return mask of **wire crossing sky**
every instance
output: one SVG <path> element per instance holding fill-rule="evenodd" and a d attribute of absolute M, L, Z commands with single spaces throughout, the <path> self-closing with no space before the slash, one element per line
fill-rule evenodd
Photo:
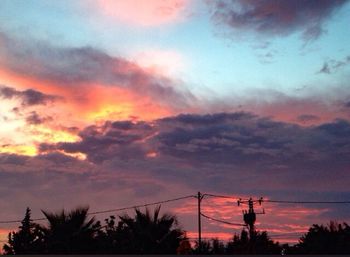
<path fill-rule="evenodd" d="M 242 207 L 232 202 L 231 197 L 265 197 L 267 215 L 262 215 L 257 228 L 278 235 L 282 243 L 296 240 L 289 235 L 306 231 L 312 223 L 327 223 L 331 220 L 349 221 L 350 207 L 345 204 L 323 204 L 328 203 L 343 203 L 350 198 L 350 92 L 349 83 L 350 69 L 349 32 L 350 2 L 346 0 L 260 0 L 215 0 L 211 1 L 189 0 L 26 0 L 1 0 L 0 5 L 0 182 L 0 216 L 3 221 L 17 220 L 28 206 L 33 210 L 33 217 L 39 217 L 41 210 L 69 209 L 81 205 L 89 205 L 92 210 L 108 210 L 113 206 L 128 206 L 132 203 L 175 198 L 180 195 L 190 195 L 198 190 L 228 197 L 207 197 L 203 212 L 208 217 L 240 224 Z M 177 213 L 189 237 L 195 237 L 196 227 L 192 222 L 197 215 L 190 199 L 168 203 L 169 211 Z M 230 238 L 237 230 L 228 225 L 208 222 L 203 225 L 204 237 Z M 15 224 L 0 225 L 0 240 L 6 240 L 9 231 L 16 228 Z"/>

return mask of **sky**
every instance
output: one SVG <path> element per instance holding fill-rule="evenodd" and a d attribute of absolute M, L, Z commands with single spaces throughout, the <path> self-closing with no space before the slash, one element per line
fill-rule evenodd
<path fill-rule="evenodd" d="M 0 5 L 0 189 L 0 221 L 21 219 L 28 205 L 34 218 L 42 217 L 41 210 L 69 209 L 81 205 L 89 205 L 91 212 L 174 198 L 199 192 L 233 196 L 298 201 L 350 201 L 350 163 L 350 69 L 349 32 L 350 2 L 345 0 L 260 0 L 128 0 L 80 0 L 1 0 Z M 327 223 L 331 220 L 348 223 L 350 207 L 346 205 L 273 204 L 266 202 L 256 210 L 265 209 L 266 215 L 258 215 L 257 228 L 268 232 L 282 242 L 294 242 L 314 223 Z M 178 215 L 180 223 L 191 239 L 197 237 L 196 202 L 195 198 L 162 205 L 162 210 Z M 230 222 L 242 222 L 242 210 L 233 199 L 205 198 L 203 204 L 203 213 Z M 218 237 L 226 240 L 242 229 L 203 219 L 203 237 Z M 6 240 L 8 231 L 18 228 L 18 224 L 0 224 L 0 240 Z M 110 214 L 96 216 L 102 220 Z"/>

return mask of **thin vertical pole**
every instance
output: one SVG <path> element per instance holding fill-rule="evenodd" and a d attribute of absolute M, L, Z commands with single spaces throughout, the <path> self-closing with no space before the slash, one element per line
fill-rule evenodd
<path fill-rule="evenodd" d="M 198 247 L 199 253 L 201 253 L 202 247 L 201 229 L 201 205 L 202 195 L 199 191 L 197 196 L 198 202 Z"/>

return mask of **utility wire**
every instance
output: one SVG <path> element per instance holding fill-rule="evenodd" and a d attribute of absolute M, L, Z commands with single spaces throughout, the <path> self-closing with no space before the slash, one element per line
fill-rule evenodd
<path fill-rule="evenodd" d="M 214 218 L 206 215 L 202 213 L 200 213 L 201 215 L 202 216 L 210 220 L 211 220 L 222 223 L 234 226 L 246 226 L 245 224 L 235 223 L 233 223 L 226 221 Z"/>
<path fill-rule="evenodd" d="M 128 210 L 137 208 L 150 206 L 160 204 L 176 201 L 182 200 L 190 198 L 196 198 L 196 196 L 194 195 L 189 195 L 181 197 L 166 200 L 138 205 L 114 209 L 105 210 L 92 212 L 89 212 L 88 215 L 93 215 L 106 213 L 113 212 Z M 0 224 L 2 224 L 17 223 L 22 222 L 22 220 L 11 220 L 9 221 L 0 221 Z M 38 218 L 34 219 L 30 219 L 33 221 L 39 221 L 46 220 L 46 218 Z"/>
<path fill-rule="evenodd" d="M 231 199 L 237 200 L 240 198 L 224 195 L 209 194 L 206 193 L 202 195 L 205 197 L 207 196 L 210 197 L 220 198 Z"/>
<path fill-rule="evenodd" d="M 19 223 L 23 221 L 21 220 L 11 220 L 7 221 L 0 221 L 0 224 L 6 224 L 15 223 Z M 31 219 L 31 221 L 39 221 L 46 220 L 46 218 L 38 218 L 34 219 Z"/>
<path fill-rule="evenodd" d="M 280 203 L 293 204 L 350 204 L 350 201 L 297 201 L 281 200 L 277 200 L 263 199 L 262 202 Z M 217 198 L 222 198 L 238 200 L 239 198 L 231 196 L 226 195 L 208 194 L 203 194 L 203 196 L 207 196 Z"/>
<path fill-rule="evenodd" d="M 177 198 L 169 199 L 167 200 L 150 203 L 145 204 L 141 205 L 138 205 L 126 207 L 115 209 L 113 209 L 101 211 L 91 212 L 87 214 L 91 215 L 100 214 L 104 213 L 121 211 L 126 210 L 133 209 L 137 208 L 150 206 L 160 204 L 171 202 L 175 201 L 182 200 L 190 198 L 196 198 L 196 196 L 194 195 L 187 195 L 189 196 L 185 196 Z"/>
<path fill-rule="evenodd" d="M 160 204 L 176 201 L 191 198 L 195 198 L 198 196 L 194 195 L 189 195 L 181 197 L 166 200 L 150 203 L 143 204 L 141 205 L 137 205 L 126 207 L 114 209 L 105 210 L 93 212 L 89 212 L 88 215 L 93 215 L 106 213 L 113 212 L 122 211 L 132 209 Z M 274 200 L 267 199 L 262 201 L 265 202 L 276 203 L 289 204 L 350 204 L 350 201 L 294 201 L 278 200 Z M 230 199 L 234 200 L 238 200 L 239 198 L 231 196 L 225 195 L 221 195 L 204 193 L 202 197 L 210 197 Z M 0 221 L 0 224 L 4 224 L 17 223 L 21 222 L 23 220 L 10 220 L 8 221 Z M 39 221 L 46 220 L 46 218 L 38 218 L 34 219 L 30 219 L 33 221 Z M 203 216 L 219 222 L 223 222 L 218 220 L 214 218 Z M 227 224 L 232 225 L 238 225 L 236 224 L 231 224 L 227 223 Z M 241 225 L 243 224 L 238 224 Z"/>
<path fill-rule="evenodd" d="M 278 203 L 295 204 L 350 204 L 350 201 L 294 201 L 276 200 L 271 200 L 267 199 L 262 201 L 265 202 Z"/>

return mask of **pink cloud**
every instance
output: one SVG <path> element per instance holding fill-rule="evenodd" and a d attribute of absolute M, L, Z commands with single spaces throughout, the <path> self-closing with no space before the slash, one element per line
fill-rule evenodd
<path fill-rule="evenodd" d="M 184 8 L 188 3 L 188 0 L 146 0 L 148 1 L 140 0 L 117 1 L 111 0 L 99 0 L 92 3 L 94 4 L 103 15 L 107 16 L 129 24 L 146 27 L 152 26 L 156 26 L 164 24 L 171 23 L 178 21 L 182 19 L 181 15 Z"/>
<path fill-rule="evenodd" d="M 176 77 L 188 69 L 189 61 L 183 54 L 176 50 L 149 49 L 141 52 L 136 53 L 131 59 L 133 62 L 138 64 L 139 66 L 152 73 L 162 75 L 166 75 L 170 77 Z"/>

